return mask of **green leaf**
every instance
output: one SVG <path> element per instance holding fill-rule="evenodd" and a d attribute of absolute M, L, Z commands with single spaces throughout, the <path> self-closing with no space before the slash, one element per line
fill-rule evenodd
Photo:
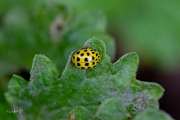
<path fill-rule="evenodd" d="M 132 79 L 135 79 L 136 75 L 136 72 L 138 68 L 139 59 L 138 55 L 134 52 L 132 53 L 124 54 L 126 55 L 122 56 L 118 61 L 116 61 L 113 65 L 112 73 L 118 75 L 118 77 L 123 78 L 125 78 L 121 80 L 125 80 L 123 82 L 123 84 L 129 84 Z"/>
<path fill-rule="evenodd" d="M 26 87 L 28 83 L 27 84 L 27 80 L 26 82 L 22 77 L 15 75 L 13 75 L 9 82 L 8 87 L 9 92 L 6 92 L 5 95 L 8 102 L 12 104 L 16 102 L 17 102 L 18 98 L 17 93 L 19 93 L 21 90 L 22 89 Z"/>
<path fill-rule="evenodd" d="M 81 106 L 78 106 L 70 112 L 68 116 L 69 120 L 73 120 L 73 118 L 77 119 L 78 120 L 88 120 L 92 119 L 92 115 L 86 108 Z"/>
<path fill-rule="evenodd" d="M 13 92 L 19 92 L 22 88 L 27 86 L 28 82 L 21 77 L 16 75 L 13 75 L 9 82 L 8 87 L 9 90 Z"/>
<path fill-rule="evenodd" d="M 56 82 L 59 75 L 58 70 L 56 64 L 55 64 L 45 56 L 43 55 L 35 55 L 33 62 L 32 68 L 30 73 L 31 75 L 30 79 L 30 83 L 29 84 L 38 86 L 43 85 L 49 85 L 49 86 L 53 84 L 55 82 Z"/>
<path fill-rule="evenodd" d="M 173 120 L 173 118 L 166 113 L 162 111 L 154 110 L 149 110 L 145 111 L 137 115 L 134 119 L 135 120 Z"/>
<path fill-rule="evenodd" d="M 119 98 L 111 98 L 107 99 L 101 104 L 97 110 L 96 115 L 95 113 L 96 120 L 118 120 L 116 119 L 123 120 L 128 120 L 127 116 L 126 115 L 126 109 L 124 105 Z"/>
<path fill-rule="evenodd" d="M 104 113 L 101 108 L 110 112 L 104 119 L 110 117 L 112 118 L 111 114 L 111 110 L 115 110 L 117 108 L 112 107 L 108 108 L 108 106 L 124 106 L 119 108 L 118 107 L 117 111 L 123 110 L 128 116 L 122 115 L 123 119 L 127 119 L 129 117 L 133 117 L 139 113 L 145 110 L 150 109 L 159 109 L 158 100 L 163 95 L 164 89 L 158 84 L 139 81 L 135 79 L 136 73 L 138 67 L 139 59 L 137 53 L 129 53 L 123 56 L 116 62 L 112 64 L 109 57 L 106 53 L 106 48 L 105 44 L 100 38 L 93 37 L 84 44 L 85 47 L 89 47 L 96 50 L 101 54 L 101 58 L 99 63 L 92 69 L 80 69 L 75 66 L 71 61 L 71 59 L 73 52 L 70 55 L 65 68 L 59 79 L 58 76 L 58 70 L 53 62 L 43 55 L 35 55 L 33 62 L 31 73 L 30 81 L 27 87 L 22 89 L 20 92 L 16 93 L 19 99 L 15 104 L 25 107 L 24 113 L 26 117 L 30 117 L 34 119 L 50 119 L 65 118 L 72 113 L 72 117 L 81 117 L 81 111 L 82 114 L 97 115 L 99 119 Z M 103 103 L 103 104 L 99 106 L 99 103 Z M 81 106 L 80 108 L 76 106 Z M 107 106 L 107 109 L 104 108 Z"/>
<path fill-rule="evenodd" d="M 132 86 L 132 87 L 139 86 L 140 86 L 141 90 L 142 91 L 147 95 L 148 95 L 149 98 L 153 100 L 158 100 L 158 98 L 161 98 L 163 96 L 164 88 L 162 88 L 159 84 L 155 83 L 143 82 L 135 80 L 132 80 L 133 85 Z"/>
<path fill-rule="evenodd" d="M 135 79 L 135 74 L 137 70 L 139 60 L 136 53 L 130 53 L 123 56 L 122 58 L 112 65 L 110 62 L 109 58 L 105 53 L 105 46 L 102 41 L 94 37 L 86 42 L 85 46 L 87 46 L 97 50 L 102 54 L 101 61 L 95 68 L 86 70 L 77 69 L 71 62 L 71 55 L 70 57 L 67 66 L 62 75 L 60 79 L 60 83 L 62 87 L 62 91 L 66 92 L 66 93 L 71 99 L 68 104 L 75 105 L 92 105 L 97 104 L 107 98 L 117 96 L 121 97 L 123 102 L 127 108 L 128 112 L 133 116 L 143 110 L 148 109 L 146 108 L 158 109 L 158 105 L 157 101 L 162 95 L 164 91 L 162 87 L 157 84 L 151 83 L 142 82 L 138 81 L 138 86 Z M 152 89 L 154 89 L 154 92 L 159 92 L 154 94 Z M 152 95 L 146 94 L 147 93 L 153 93 Z M 88 108 L 92 111 L 93 108 Z"/>

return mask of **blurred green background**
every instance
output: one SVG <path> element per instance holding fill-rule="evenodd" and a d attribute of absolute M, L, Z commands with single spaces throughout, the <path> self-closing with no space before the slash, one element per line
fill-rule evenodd
<path fill-rule="evenodd" d="M 107 46 L 107 51 L 113 62 L 125 53 L 133 51 L 137 52 L 140 58 L 140 66 L 137 75 L 138 80 L 151 81 L 159 83 L 165 88 L 165 95 L 160 101 L 160 107 L 171 115 L 176 119 L 179 118 L 178 114 L 180 111 L 179 106 L 180 96 L 178 92 L 180 89 L 180 32 L 180 0 L 169 1 L 157 0 L 113 0 L 109 1 L 97 0 L 99 1 L 91 0 L 41 0 L 37 1 L 33 0 L 29 1 L 19 0 L 0 1 L 0 78 L 1 104 L 0 112 L 9 107 L 5 100 L 3 94 L 7 89 L 7 83 L 12 74 L 18 74 L 28 80 L 31 67 L 32 60 L 35 54 L 44 54 L 57 64 L 61 73 L 64 67 L 68 57 L 71 51 L 81 48 L 85 41 L 95 35 L 104 40 Z M 99 22 L 94 22 L 97 18 Z M 103 33 L 106 31 L 109 35 Z M 111 42 L 106 40 L 110 38 Z"/>

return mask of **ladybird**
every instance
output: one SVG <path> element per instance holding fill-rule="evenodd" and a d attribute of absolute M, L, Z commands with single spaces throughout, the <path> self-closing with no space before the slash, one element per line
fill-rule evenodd
<path fill-rule="evenodd" d="M 97 51 L 93 49 L 89 48 L 83 48 L 79 50 L 74 53 L 72 57 L 72 63 L 74 63 L 76 67 L 83 69 L 85 69 L 92 68 L 96 66 L 100 60 L 100 53 Z"/>

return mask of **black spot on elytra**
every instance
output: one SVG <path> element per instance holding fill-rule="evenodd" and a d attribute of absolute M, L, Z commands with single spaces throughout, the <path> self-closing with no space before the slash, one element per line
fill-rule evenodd
<path fill-rule="evenodd" d="M 84 53 L 81 53 L 80 56 L 83 57 L 84 55 Z"/>
<path fill-rule="evenodd" d="M 89 54 L 91 53 L 87 52 L 87 56 L 91 55 Z"/>
<path fill-rule="evenodd" d="M 88 68 L 90 68 L 89 66 Z"/>
<path fill-rule="evenodd" d="M 73 61 L 75 59 L 74 55 L 73 57 Z"/>
<path fill-rule="evenodd" d="M 81 58 L 77 57 L 77 61 L 80 61 L 80 59 Z"/>
<path fill-rule="evenodd" d="M 92 56 L 92 60 L 94 60 L 94 56 Z"/>
<path fill-rule="evenodd" d="M 94 52 L 91 53 L 94 54 Z"/>
<path fill-rule="evenodd" d="M 79 52 L 79 51 L 75 53 L 77 54 L 81 53 Z"/>
<path fill-rule="evenodd" d="M 96 56 L 98 56 L 98 53 L 96 53 Z"/>
<path fill-rule="evenodd" d="M 85 58 L 84 61 L 88 61 L 88 58 Z"/>
<path fill-rule="evenodd" d="M 87 52 L 87 49 L 85 49 L 84 52 Z"/>
<path fill-rule="evenodd" d="M 77 66 L 80 66 L 80 63 L 77 63 Z"/>
<path fill-rule="evenodd" d="M 85 66 L 89 66 L 89 63 L 85 63 Z"/>
<path fill-rule="evenodd" d="M 84 69 L 86 68 L 82 67 L 80 68 Z"/>
<path fill-rule="evenodd" d="M 91 64 L 94 65 L 96 63 L 94 62 Z"/>

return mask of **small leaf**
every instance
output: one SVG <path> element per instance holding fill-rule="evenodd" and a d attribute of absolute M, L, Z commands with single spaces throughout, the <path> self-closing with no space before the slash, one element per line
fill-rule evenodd
<path fill-rule="evenodd" d="M 96 119 L 94 120 L 128 120 L 127 116 L 126 115 L 126 109 L 124 105 L 119 98 L 108 98 L 110 99 L 106 99 L 99 107 L 95 115 Z"/>
<path fill-rule="evenodd" d="M 136 116 L 134 120 L 173 120 L 173 118 L 166 113 L 162 111 L 154 110 L 148 110 L 143 112 L 142 112 Z"/>
<path fill-rule="evenodd" d="M 136 75 L 136 70 L 137 72 L 139 62 L 139 58 L 137 54 L 134 52 L 130 53 L 128 53 L 124 55 L 118 60 L 113 64 L 112 74 L 117 74 L 120 78 L 124 78 L 121 80 L 125 80 L 123 81 L 124 85 L 125 83 L 129 84 L 131 80 L 131 79 L 135 79 Z"/>
<path fill-rule="evenodd" d="M 24 87 L 28 85 L 26 84 L 28 84 L 26 80 L 25 80 L 21 77 L 17 75 L 13 75 L 9 82 L 8 87 L 8 89 L 12 92 L 18 92 Z"/>
<path fill-rule="evenodd" d="M 92 115 L 85 107 L 79 106 L 77 107 L 70 112 L 69 115 L 69 120 L 88 120 L 92 119 Z"/>
<path fill-rule="evenodd" d="M 142 89 L 138 91 L 143 91 L 149 98 L 153 100 L 157 100 L 162 97 L 164 92 L 164 88 L 158 84 L 156 83 L 144 82 L 137 80 L 132 80 L 132 87 L 135 88 L 135 86 L 140 86 L 138 87 Z"/>
<path fill-rule="evenodd" d="M 9 82 L 8 87 L 8 89 L 9 91 L 5 93 L 5 96 L 8 102 L 12 104 L 18 101 L 18 97 L 17 93 L 21 91 L 22 89 L 26 87 L 28 83 L 26 83 L 28 82 L 21 77 L 16 75 L 13 75 Z"/>
<path fill-rule="evenodd" d="M 33 63 L 32 68 L 30 73 L 31 75 L 30 79 L 30 83 L 28 84 L 33 85 L 39 86 L 44 85 L 52 85 L 55 81 L 56 83 L 59 74 L 58 71 L 56 64 L 55 64 L 45 56 L 43 55 L 35 55 L 34 60 L 33 58 Z"/>

